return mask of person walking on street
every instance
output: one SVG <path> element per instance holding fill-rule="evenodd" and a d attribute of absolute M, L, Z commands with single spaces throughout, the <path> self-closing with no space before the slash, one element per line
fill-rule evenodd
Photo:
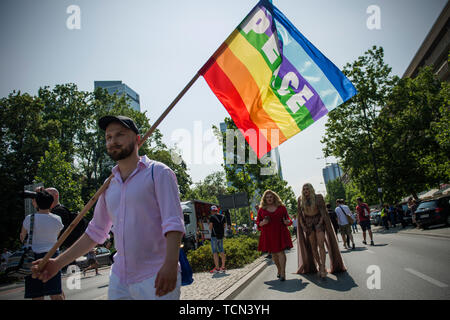
<path fill-rule="evenodd" d="M 387 204 L 385 204 L 381 211 L 381 219 L 382 223 L 386 230 L 389 230 L 388 216 L 389 208 Z"/>
<path fill-rule="evenodd" d="M 294 216 L 292 220 L 293 224 L 292 223 L 293 227 L 293 234 L 296 235 L 297 233 L 297 226 L 298 220 L 296 216 Z"/>
<path fill-rule="evenodd" d="M 349 239 L 352 243 L 352 249 L 355 249 L 355 245 L 354 240 L 352 234 L 351 225 L 348 218 L 349 216 L 352 220 L 352 214 L 348 206 L 345 205 L 343 199 L 337 199 L 336 202 L 336 207 L 335 211 L 338 218 L 339 228 L 344 244 L 344 248 L 350 249 Z"/>
<path fill-rule="evenodd" d="M 364 203 L 362 198 L 358 196 L 357 201 L 357 205 L 356 209 L 357 215 L 357 219 L 362 229 L 363 233 L 363 244 L 367 245 L 366 238 L 366 230 L 368 231 L 371 242 L 372 247 L 374 244 L 373 240 L 373 236 L 371 228 L 370 215 L 370 210 L 369 206 L 365 203 Z"/>
<path fill-rule="evenodd" d="M 308 273 L 314 273 L 318 270 L 320 278 L 325 278 L 327 274 L 325 244 L 328 251 L 330 263 L 330 273 L 336 273 L 346 271 L 339 249 L 335 232 L 332 226 L 331 221 L 327 212 L 323 196 L 319 194 L 315 194 L 315 190 L 311 184 L 307 183 L 302 187 L 302 194 L 298 200 L 298 215 L 299 219 L 297 239 L 298 251 L 298 268 L 297 273 L 301 274 Z"/>
<path fill-rule="evenodd" d="M 397 221 L 401 224 L 402 228 L 403 229 L 404 229 L 406 225 L 405 226 L 404 216 L 404 212 L 401 204 L 397 204 L 395 207 L 397 219 Z"/>
<path fill-rule="evenodd" d="M 111 270 L 108 291 L 108 300 L 126 299 L 149 300 L 180 300 L 181 277 L 179 259 L 179 251 L 182 237 L 185 232 L 184 222 L 176 176 L 170 168 L 164 164 L 150 159 L 146 156 L 139 156 L 138 150 L 141 139 L 138 128 L 132 119 L 122 116 L 107 116 L 99 119 L 99 127 L 105 131 L 106 149 L 109 156 L 118 163 L 112 170 L 113 176 L 106 191 L 101 194 L 95 207 L 93 218 L 81 238 L 55 259 L 50 259 L 42 270 L 38 270 L 39 260 L 34 262 L 32 276 L 45 282 L 71 261 L 87 253 L 97 245 L 105 242 L 112 227 L 114 225 L 115 246 L 117 250 Z"/>
<path fill-rule="evenodd" d="M 396 210 L 393 204 L 392 203 L 389 207 L 389 220 L 391 224 L 391 227 L 396 227 Z"/>
<path fill-rule="evenodd" d="M 415 213 L 417 209 L 418 205 L 418 201 L 417 201 L 411 197 L 410 197 L 408 201 L 408 207 L 410 211 L 412 219 L 412 223 L 417 226 L 415 227 L 418 228 L 419 228 L 419 225 L 417 223 L 416 219 L 416 215 Z"/>
<path fill-rule="evenodd" d="M 100 273 L 98 271 L 98 266 L 99 266 L 98 262 L 96 258 L 96 249 L 92 249 L 87 255 L 88 267 L 87 267 L 83 270 L 83 274 L 85 277 L 87 271 L 91 269 L 95 269 L 96 273 L 96 275 L 100 275 Z"/>
<path fill-rule="evenodd" d="M 357 217 L 356 219 L 357 214 L 355 213 L 353 213 L 352 216 L 352 218 L 354 222 L 352 225 L 352 227 L 353 233 L 354 233 L 358 232 L 357 223 L 358 223 L 357 221 Z"/>
<path fill-rule="evenodd" d="M 339 227 L 337 216 L 334 210 L 331 209 L 331 204 L 327 203 L 326 206 L 328 215 L 332 224 L 333 228 L 335 232 L 337 241 L 339 242 L 339 240 L 337 236 L 338 235 Z"/>
<path fill-rule="evenodd" d="M 285 250 L 292 248 L 293 246 L 290 233 L 287 227 L 293 224 L 289 216 L 287 210 L 277 193 L 267 189 L 264 193 L 260 203 L 260 208 L 257 215 L 257 222 L 258 228 L 261 232 L 258 247 L 258 251 L 267 252 L 271 253 L 274 262 L 277 268 L 277 276 L 281 281 L 285 281 L 286 277 L 286 257 Z"/>
<path fill-rule="evenodd" d="M 226 271 L 225 267 L 226 257 L 223 246 L 223 240 L 225 233 L 226 219 L 223 215 L 219 214 L 217 206 L 213 205 L 211 208 L 211 215 L 209 219 L 209 228 L 211 235 L 211 245 L 215 267 L 209 273 L 216 273 L 220 272 L 225 273 Z M 223 265 L 219 268 L 219 253 Z"/>
<path fill-rule="evenodd" d="M 46 254 L 55 244 L 60 233 L 64 226 L 60 217 L 50 212 L 50 207 L 54 200 L 51 194 L 41 188 L 36 194 L 36 198 L 33 200 L 33 204 L 37 209 L 37 213 L 32 214 L 25 217 L 20 235 L 20 241 L 23 242 L 28 233 L 28 240 L 31 236 L 30 231 L 33 225 L 31 247 L 37 259 L 43 258 Z M 25 277 L 25 299 L 30 298 L 33 300 L 44 300 L 46 296 L 50 296 L 51 300 L 64 300 L 64 295 L 62 290 L 61 275 L 61 271 L 56 272 L 44 282 L 31 276 Z M 60 252 L 57 250 L 53 257 L 56 258 Z"/>

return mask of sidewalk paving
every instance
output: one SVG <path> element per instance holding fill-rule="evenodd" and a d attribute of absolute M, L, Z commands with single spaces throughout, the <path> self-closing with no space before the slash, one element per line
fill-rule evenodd
<path fill-rule="evenodd" d="M 260 271 L 267 265 L 269 261 L 266 257 L 267 255 L 265 254 L 243 268 L 227 270 L 225 274 L 220 273 L 216 274 L 211 274 L 208 272 L 193 273 L 194 282 L 190 285 L 181 287 L 181 300 L 204 300 L 225 299 L 234 292 L 226 293 L 226 292 L 243 278 L 249 275 L 252 275 Z"/>

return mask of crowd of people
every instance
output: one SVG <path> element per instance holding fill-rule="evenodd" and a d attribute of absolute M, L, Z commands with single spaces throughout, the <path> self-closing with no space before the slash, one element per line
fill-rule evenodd
<path fill-rule="evenodd" d="M 93 217 L 86 230 L 76 242 L 63 252 L 57 251 L 42 268 L 37 268 L 43 258 L 57 242 L 58 236 L 64 226 L 60 217 L 50 211 L 56 207 L 61 209 L 57 189 L 51 188 L 38 190 L 37 196 L 33 203 L 37 209 L 36 213 L 25 217 L 20 237 L 23 242 L 28 234 L 33 234 L 32 250 L 38 255 L 32 270 L 34 275 L 26 277 L 24 298 L 43 299 L 45 295 L 55 299 L 65 299 L 61 286 L 61 269 L 89 252 L 89 269 L 98 269 L 94 248 L 108 240 L 113 226 L 116 251 L 109 279 L 108 299 L 128 299 L 175 300 L 180 298 L 181 272 L 179 261 L 180 244 L 185 229 L 176 176 L 168 166 L 138 154 L 141 137 L 133 120 L 123 116 L 105 116 L 98 121 L 99 126 L 105 133 L 107 154 L 118 163 L 112 170 L 107 189 L 97 199 Z M 356 249 L 352 233 L 357 222 L 362 229 L 365 244 L 367 231 L 370 238 L 370 244 L 374 245 L 370 222 L 369 207 L 359 197 L 355 216 L 342 200 L 338 200 L 334 212 L 321 195 L 316 194 L 312 184 L 304 184 L 297 206 L 297 215 L 292 222 L 285 206 L 277 193 L 270 190 L 265 191 L 259 205 L 255 226 L 260 232 L 258 250 L 269 253 L 277 268 L 277 278 L 284 282 L 286 278 L 286 250 L 294 247 L 288 227 L 293 225 L 297 236 L 298 267 L 297 274 L 317 273 L 324 279 L 328 272 L 337 273 L 347 271 L 338 246 L 338 231 L 341 235 L 345 249 Z M 208 223 L 211 234 L 211 242 L 214 264 L 213 273 L 226 272 L 226 256 L 223 246 L 223 240 L 225 236 L 226 220 L 213 205 Z M 2 259 L 7 258 L 8 252 L 3 252 Z M 330 268 L 326 268 L 327 254 Z"/>
<path fill-rule="evenodd" d="M 336 209 L 332 210 L 330 204 L 326 204 L 322 195 L 316 194 L 312 185 L 308 183 L 303 186 L 301 195 L 298 199 L 297 214 L 293 219 L 290 218 L 282 201 L 275 192 L 268 190 L 263 195 L 257 217 L 256 224 L 261 233 L 259 241 L 258 250 L 269 253 L 277 268 L 277 278 L 285 282 L 286 269 L 286 256 L 285 251 L 293 247 L 290 233 L 287 227 L 293 225 L 294 232 L 297 236 L 298 274 L 317 273 L 321 278 L 325 278 L 328 272 L 337 273 L 346 271 L 346 267 L 342 259 L 338 243 L 338 233 L 341 234 L 344 249 L 355 249 L 355 244 L 352 232 L 352 228 L 357 222 L 363 231 L 363 244 L 367 245 L 367 232 L 370 239 L 370 245 L 374 246 L 373 236 L 370 219 L 370 209 L 361 197 L 357 199 L 356 213 L 354 215 L 341 198 L 336 201 Z M 326 261 L 328 251 L 330 269 L 326 267 Z"/>

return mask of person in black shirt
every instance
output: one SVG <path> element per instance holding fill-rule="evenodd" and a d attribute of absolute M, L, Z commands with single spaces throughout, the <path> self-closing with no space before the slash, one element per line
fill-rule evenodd
<path fill-rule="evenodd" d="M 215 267 L 209 273 L 216 273 L 220 272 L 225 273 L 225 266 L 226 256 L 224 252 L 223 245 L 223 241 L 226 222 L 226 218 L 222 215 L 218 213 L 218 208 L 215 206 L 211 206 L 211 215 L 209 219 L 209 229 L 211 233 L 211 244 L 213 255 Z M 219 268 L 219 252 L 222 262 L 222 266 L 223 267 Z"/>
<path fill-rule="evenodd" d="M 59 191 L 55 188 L 46 188 L 45 190 L 53 196 L 54 200 L 52 204 L 50 209 L 51 213 L 55 214 L 61 217 L 64 228 L 61 232 L 60 237 L 66 230 L 77 216 L 77 214 L 73 213 L 66 207 L 59 202 Z M 61 247 L 65 249 L 71 246 L 84 232 L 87 226 L 87 222 L 84 217 L 77 225 L 62 244 Z"/>
<path fill-rule="evenodd" d="M 326 206 L 328 214 L 330 218 L 331 222 L 333 226 L 333 228 L 337 236 L 339 230 L 339 226 L 336 213 L 335 211 L 331 209 L 331 205 L 328 203 L 327 202 Z M 339 240 L 338 241 L 339 243 Z"/>

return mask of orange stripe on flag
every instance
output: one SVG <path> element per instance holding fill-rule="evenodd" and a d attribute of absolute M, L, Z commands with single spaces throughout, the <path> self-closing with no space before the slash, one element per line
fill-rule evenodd
<path fill-rule="evenodd" d="M 246 131 L 252 129 L 259 134 L 259 127 L 253 122 L 240 94 L 228 77 L 217 63 L 210 63 L 207 71 L 203 73 L 203 76 L 212 90 L 224 106 L 232 118 L 238 128 L 245 132 Z M 258 134 L 256 139 L 250 139 L 247 135 L 245 138 L 253 150 L 256 151 L 258 158 L 262 157 L 264 154 L 272 149 L 271 145 L 263 135 Z M 264 150 L 264 146 L 266 146 L 266 150 Z"/>
<path fill-rule="evenodd" d="M 286 138 L 280 129 L 263 107 L 260 93 L 261 91 L 257 84 L 245 65 L 234 54 L 229 48 L 225 48 L 220 56 L 216 58 L 216 62 L 232 83 L 241 97 L 253 123 L 260 129 L 267 129 L 261 131 L 261 132 L 271 144 L 273 149 L 288 139 Z M 276 130 L 278 134 L 272 139 L 271 130 Z"/>

